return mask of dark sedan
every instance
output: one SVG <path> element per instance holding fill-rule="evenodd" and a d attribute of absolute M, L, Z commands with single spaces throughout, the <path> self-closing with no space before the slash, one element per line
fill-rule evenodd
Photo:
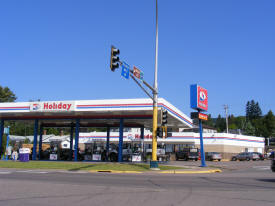
<path fill-rule="evenodd" d="M 257 160 L 261 160 L 260 159 L 259 155 L 254 153 L 255 152 L 244 152 L 237 154 L 238 155 L 232 157 L 232 161 L 240 160 L 241 161 L 245 160 L 248 161 L 253 160 L 253 161 Z"/>

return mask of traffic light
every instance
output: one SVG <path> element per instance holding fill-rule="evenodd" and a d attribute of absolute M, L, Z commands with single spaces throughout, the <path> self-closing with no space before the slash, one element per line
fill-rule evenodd
<path fill-rule="evenodd" d="M 161 137 L 163 137 L 163 132 L 162 127 L 157 127 L 157 137 L 163 138 Z"/>
<path fill-rule="evenodd" d="M 111 46 L 111 58 L 110 65 L 111 71 L 115 71 L 116 68 L 119 68 L 119 56 L 118 56 L 120 53 L 119 49 L 118 49 L 113 46 Z"/>
<path fill-rule="evenodd" d="M 167 110 L 162 110 L 162 117 L 161 122 L 162 126 L 166 126 L 168 122 L 167 120 L 168 116 L 168 114 Z"/>

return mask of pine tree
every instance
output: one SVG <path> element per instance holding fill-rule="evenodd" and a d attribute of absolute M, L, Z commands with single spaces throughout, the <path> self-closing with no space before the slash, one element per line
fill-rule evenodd
<path fill-rule="evenodd" d="M 263 125 L 264 129 L 262 135 L 263 136 L 267 138 L 268 137 L 270 137 L 275 136 L 275 117 L 272 112 L 271 110 L 267 113 L 268 114 L 264 116 L 263 121 Z"/>
<path fill-rule="evenodd" d="M 249 120 L 250 118 L 250 101 L 248 101 L 246 105 L 246 119 Z"/>
<path fill-rule="evenodd" d="M 255 135 L 255 129 L 253 125 L 252 125 L 250 121 L 247 121 L 245 127 L 245 134 L 248 135 L 253 135 L 251 136 Z"/>
<path fill-rule="evenodd" d="M 262 114 L 262 111 L 260 107 L 258 102 L 254 103 L 256 102 L 253 100 L 249 101 L 248 101 L 246 105 L 246 116 L 247 120 L 249 120 L 253 122 L 252 120 L 261 118 Z"/>
<path fill-rule="evenodd" d="M 219 133 L 220 132 L 224 132 L 226 128 L 226 122 L 224 117 L 223 119 L 219 113 L 217 120 L 216 121 L 216 127 Z"/>
<path fill-rule="evenodd" d="M 0 86 L 0 102 L 13 102 L 17 99 L 15 95 L 8 87 L 4 87 Z"/>
<path fill-rule="evenodd" d="M 260 118 L 262 115 L 262 111 L 260 107 L 258 101 L 255 106 L 255 109 L 254 113 L 255 111 L 254 117 L 256 118 Z"/>

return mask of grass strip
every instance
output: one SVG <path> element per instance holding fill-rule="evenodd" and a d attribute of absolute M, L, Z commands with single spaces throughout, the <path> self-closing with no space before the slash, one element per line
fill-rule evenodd
<path fill-rule="evenodd" d="M 0 161 L 0 168 L 7 168 L 28 169 L 56 169 L 72 171 L 87 170 L 109 170 L 130 171 L 147 171 L 151 170 L 149 164 L 137 163 L 101 163 L 79 162 L 62 162 L 57 161 L 53 162 L 47 161 L 34 161 L 24 162 L 4 161 Z M 180 167 L 161 165 L 159 165 L 160 170 L 166 170 L 185 169 L 181 167 Z"/>

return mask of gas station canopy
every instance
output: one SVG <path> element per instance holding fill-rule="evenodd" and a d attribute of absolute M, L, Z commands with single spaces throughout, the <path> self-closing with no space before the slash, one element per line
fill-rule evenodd
<path fill-rule="evenodd" d="M 80 126 L 85 127 L 85 126 L 90 127 L 119 127 L 120 121 L 122 118 L 124 122 L 124 127 L 139 127 L 152 128 L 153 106 L 152 100 L 148 98 L 149 99 L 119 99 L 97 100 L 54 101 L 34 102 L 0 103 L 0 119 L 5 120 L 31 120 L 38 119 L 44 126 L 61 126 L 59 127 L 68 126 L 75 122 L 76 118 L 80 120 Z M 167 126 L 170 128 L 192 128 L 192 120 L 182 112 L 163 98 L 158 98 L 158 124 L 161 125 L 161 110 L 163 109 L 168 111 L 168 122 Z"/>

